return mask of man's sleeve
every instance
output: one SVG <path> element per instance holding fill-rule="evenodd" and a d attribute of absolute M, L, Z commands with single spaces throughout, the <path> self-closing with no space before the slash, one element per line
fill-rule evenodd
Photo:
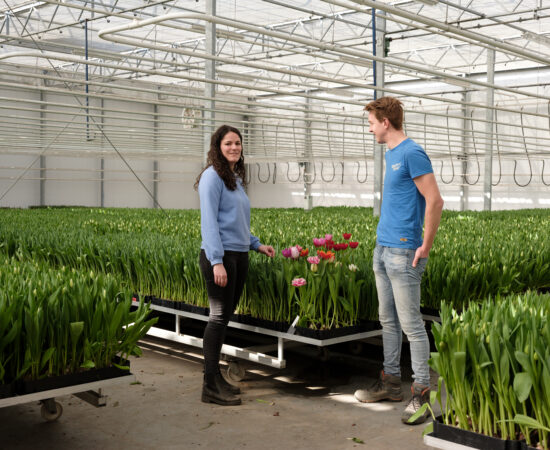
<path fill-rule="evenodd" d="M 433 168 L 430 160 L 428 156 L 424 150 L 419 146 L 418 146 L 407 153 L 407 164 L 410 176 L 414 179 L 419 176 L 429 173 L 433 173 Z"/>

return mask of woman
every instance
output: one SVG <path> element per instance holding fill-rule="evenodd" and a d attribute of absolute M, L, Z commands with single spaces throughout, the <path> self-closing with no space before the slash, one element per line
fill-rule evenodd
<path fill-rule="evenodd" d="M 204 333 L 203 344 L 205 371 L 202 394 L 202 401 L 216 403 L 222 405 L 238 405 L 242 400 L 235 395 L 240 393 L 240 389 L 228 383 L 221 375 L 219 367 L 220 354 L 230 316 L 236 308 L 243 290 L 248 270 L 248 251 L 252 249 L 273 258 L 275 252 L 273 247 L 261 244 L 258 238 L 250 234 L 250 202 L 243 188 L 245 181 L 245 167 L 242 152 L 242 136 L 238 129 L 227 125 L 221 125 L 212 136 L 207 159 L 207 165 L 199 175 L 195 184 L 198 189 L 200 200 L 202 241 L 199 262 L 202 274 L 206 282 L 210 308 L 209 320 Z"/>

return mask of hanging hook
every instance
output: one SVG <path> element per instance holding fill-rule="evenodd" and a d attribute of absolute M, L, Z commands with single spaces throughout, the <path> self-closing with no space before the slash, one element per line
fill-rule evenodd
<path fill-rule="evenodd" d="M 329 180 L 325 179 L 324 174 L 323 176 L 324 170 L 324 162 L 320 163 L 322 164 L 321 169 L 321 178 L 324 182 L 329 183 L 333 181 L 335 177 L 336 172 L 334 164 L 335 163 L 331 161 L 332 167 L 332 178 Z"/>
<path fill-rule="evenodd" d="M 248 185 L 250 184 L 251 180 L 251 173 L 250 164 L 245 164 L 245 184 Z"/>
<path fill-rule="evenodd" d="M 265 123 L 263 120 L 261 123 L 261 136 L 262 144 L 264 151 L 264 155 L 267 156 L 266 146 L 265 131 L 264 132 L 265 128 L 264 127 Z"/>
<path fill-rule="evenodd" d="M 475 182 L 471 183 L 470 183 L 468 179 L 467 174 L 464 174 L 464 181 L 469 185 L 476 185 L 479 180 L 481 175 L 480 168 L 476 144 L 475 139 L 475 131 L 472 118 L 473 116 L 473 109 L 470 114 L 470 125 L 472 137 L 472 141 L 474 149 L 474 153 L 476 157 L 477 171 L 477 177 Z"/>
<path fill-rule="evenodd" d="M 301 165 L 300 163 L 296 163 L 298 164 L 298 175 L 296 179 L 295 180 L 291 179 L 289 173 L 290 164 L 291 163 L 287 162 L 287 167 L 286 176 L 289 182 L 290 181 L 292 183 L 298 182 L 300 178 L 301 174 Z"/>
<path fill-rule="evenodd" d="M 341 184 L 344 184 L 344 178 L 345 166 L 344 161 L 340 161 L 342 162 L 340 163 L 342 168 L 341 175 Z"/>
<path fill-rule="evenodd" d="M 261 171 L 261 165 L 258 163 L 256 163 L 256 165 L 258 169 L 257 173 L 258 181 L 265 184 L 266 183 L 268 182 L 271 176 L 271 171 L 269 165 L 269 163 L 266 163 L 266 165 L 268 173 L 267 179 L 263 180 L 262 179 L 260 175 Z"/>
<path fill-rule="evenodd" d="M 521 107 L 520 114 L 520 119 L 522 132 L 522 136 L 524 145 L 525 152 L 527 157 L 527 162 L 528 160 L 530 174 L 529 175 L 529 181 L 525 184 L 520 184 L 517 180 L 516 175 L 517 163 L 517 159 L 514 160 L 514 167 L 513 176 L 515 184 L 520 187 L 525 187 L 529 185 L 532 180 L 533 174 L 531 162 L 528 151 L 527 146 L 525 135 L 524 125 L 523 120 L 523 107 Z"/>
<path fill-rule="evenodd" d="M 344 161 L 345 157 L 345 129 L 347 117 L 345 117 L 343 121 L 342 136 L 342 161 Z"/>
<path fill-rule="evenodd" d="M 498 102 L 494 111 L 495 117 L 495 134 L 497 146 L 498 159 L 499 167 L 499 177 L 497 182 L 492 184 L 492 186 L 496 186 L 500 183 L 502 176 L 502 165 L 501 161 L 500 144 L 498 130 L 498 114 L 497 116 L 498 108 Z"/>
<path fill-rule="evenodd" d="M 275 161 L 273 164 L 273 174 L 272 181 L 274 185 L 276 182 L 277 168 L 277 164 Z"/>
<path fill-rule="evenodd" d="M 454 180 L 455 176 L 454 165 L 452 157 L 451 144 L 450 137 L 449 114 L 449 106 L 447 106 L 446 116 L 447 128 L 447 136 L 449 152 L 449 158 L 451 163 L 452 171 L 452 176 L 450 180 L 451 181 L 445 181 L 443 178 L 443 164 L 444 166 L 443 160 L 441 161 L 440 176 L 441 181 L 445 184 L 451 184 Z"/>
<path fill-rule="evenodd" d="M 364 180 L 360 180 L 359 176 L 360 168 L 360 161 L 356 161 L 358 167 L 357 168 L 356 178 L 358 182 L 362 184 L 366 182 L 368 177 L 368 170 L 367 161 L 365 158 L 365 176 Z"/>
<path fill-rule="evenodd" d="M 365 134 L 365 113 L 363 110 L 362 123 L 362 135 L 363 147 L 365 162 L 367 157 L 367 152 Z"/>
<path fill-rule="evenodd" d="M 424 112 L 424 149 L 426 152 L 427 154 L 427 114 L 428 113 Z"/>
<path fill-rule="evenodd" d="M 543 158 L 542 162 L 542 166 L 541 177 L 542 181 L 545 186 L 550 186 L 550 183 L 545 182 L 544 173 L 545 165 L 545 161 Z"/>

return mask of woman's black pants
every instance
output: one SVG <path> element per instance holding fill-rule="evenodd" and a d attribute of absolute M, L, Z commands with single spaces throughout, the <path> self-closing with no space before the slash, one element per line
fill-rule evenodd
<path fill-rule="evenodd" d="M 237 307 L 241 295 L 243 291 L 248 270 L 248 252 L 224 251 L 223 264 L 227 273 L 227 285 L 222 287 L 214 283 L 213 267 L 201 248 L 199 263 L 201 271 L 206 283 L 210 309 L 209 319 L 203 337 L 203 346 L 205 374 L 207 381 L 218 373 L 221 348 L 224 342 L 228 320 Z"/>

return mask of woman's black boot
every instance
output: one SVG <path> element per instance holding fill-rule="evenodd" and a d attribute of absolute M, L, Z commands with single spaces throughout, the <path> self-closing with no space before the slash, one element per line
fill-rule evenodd
<path fill-rule="evenodd" d="M 221 373 L 222 372 L 218 372 L 216 375 L 216 384 L 219 389 L 227 391 L 231 393 L 232 394 L 240 394 L 241 392 L 240 388 L 237 386 L 231 384 L 225 379 Z"/>
<path fill-rule="evenodd" d="M 201 401 L 207 403 L 213 403 L 218 404 L 224 406 L 233 406 L 241 404 L 241 399 L 230 392 L 229 391 L 219 387 L 215 375 L 211 377 L 205 375 L 203 385 Z"/>

